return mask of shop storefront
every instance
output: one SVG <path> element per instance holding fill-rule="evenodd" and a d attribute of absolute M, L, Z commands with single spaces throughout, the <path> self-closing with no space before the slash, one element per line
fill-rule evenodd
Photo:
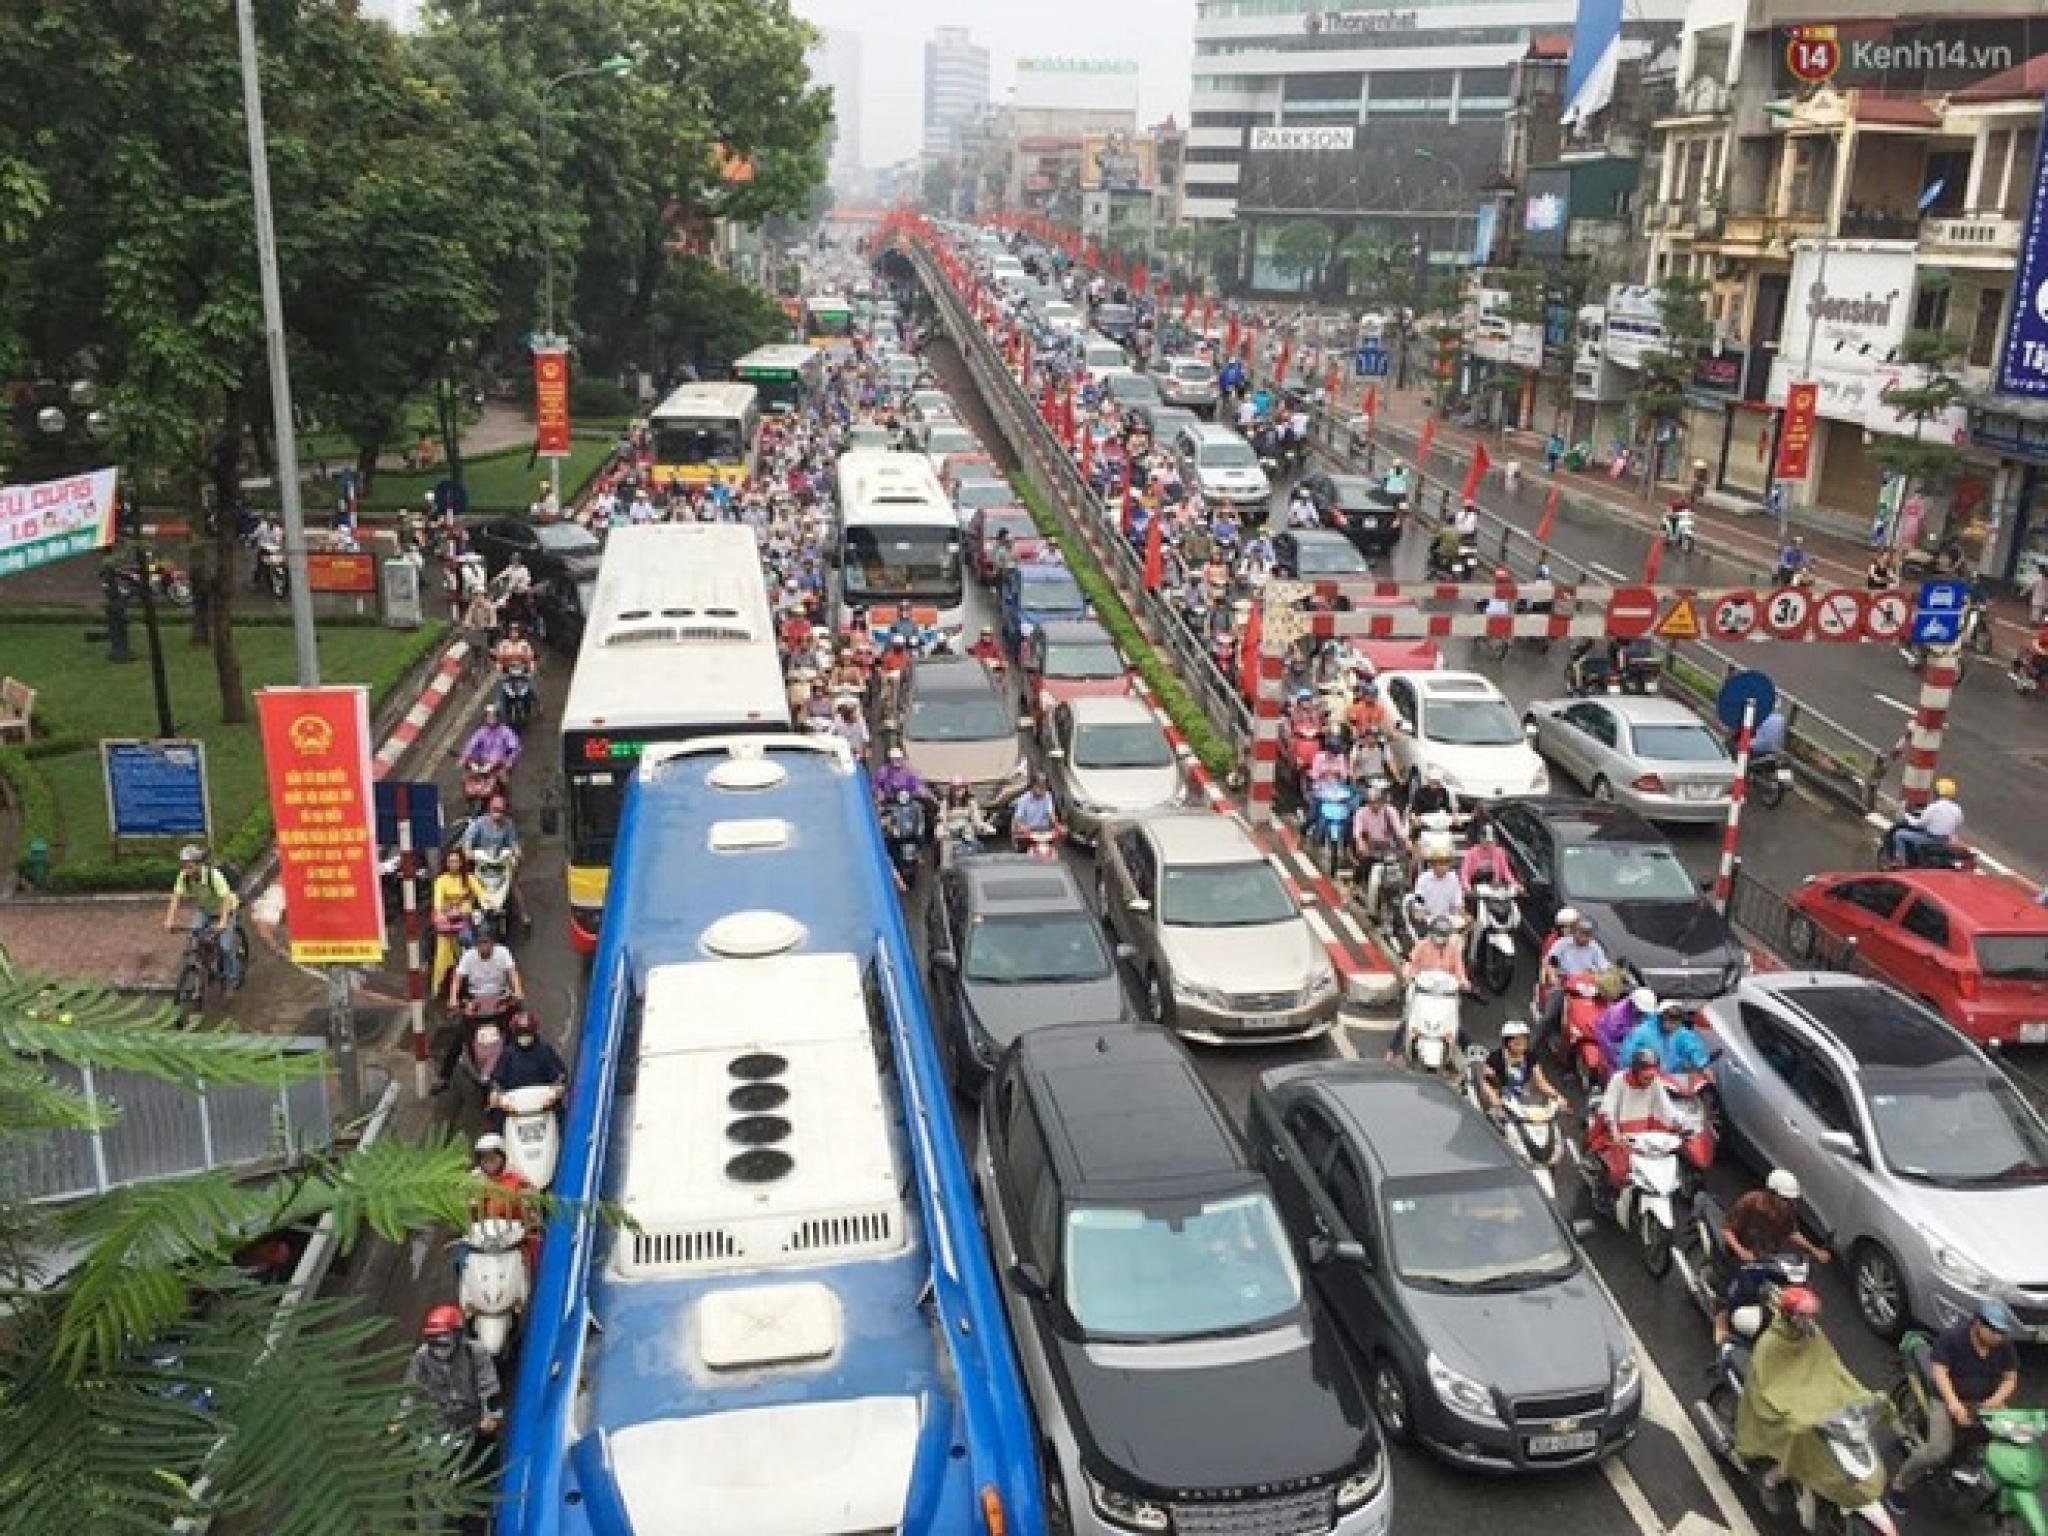
<path fill-rule="evenodd" d="M 1983 546 L 1987 573 L 2023 587 L 2032 581 L 2037 570 L 2048 566 L 2048 404 L 1994 396 L 1970 408 L 1970 439 L 1974 447 L 1998 456 L 1998 467 L 1985 500 Z"/>

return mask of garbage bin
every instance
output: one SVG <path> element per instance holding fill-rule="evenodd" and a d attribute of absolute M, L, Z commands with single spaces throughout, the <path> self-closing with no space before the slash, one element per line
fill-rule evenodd
<path fill-rule="evenodd" d="M 381 565 L 381 589 L 384 622 L 391 627 L 418 628 L 423 621 L 420 568 L 412 560 L 400 557 L 387 559 Z"/>
<path fill-rule="evenodd" d="M 20 863 L 20 870 L 23 878 L 30 886 L 41 887 L 46 884 L 50 873 L 50 849 L 46 840 L 39 836 L 30 838 L 24 849 Z"/>

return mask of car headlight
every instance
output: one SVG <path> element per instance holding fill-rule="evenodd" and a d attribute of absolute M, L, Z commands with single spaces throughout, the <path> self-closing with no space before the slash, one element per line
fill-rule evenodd
<path fill-rule="evenodd" d="M 1935 1268 L 1947 1279 L 1966 1290 L 1983 1294 L 2002 1296 L 2014 1288 L 1997 1278 L 1960 1251 L 1938 1240 L 1931 1233 L 1923 1233 L 1928 1239 Z"/>
<path fill-rule="evenodd" d="M 1640 1363 L 1633 1348 L 1626 1348 L 1613 1364 L 1611 1393 L 1614 1403 L 1622 1402 L 1639 1390 L 1641 1383 Z"/>
<path fill-rule="evenodd" d="M 1500 1420 L 1490 1391 L 1479 1382 L 1450 1368 L 1432 1352 L 1427 1358 L 1427 1369 L 1432 1387 L 1445 1406 L 1461 1416 L 1476 1422 L 1498 1424 Z"/>
<path fill-rule="evenodd" d="M 1228 1007 L 1227 997 L 1221 989 L 1189 981 L 1176 976 L 1172 984 L 1172 990 L 1176 997 L 1198 1005 L 1216 1009 Z"/>
<path fill-rule="evenodd" d="M 1144 1532 L 1166 1532 L 1172 1528 L 1167 1510 L 1161 1506 L 1105 1485 L 1084 1470 L 1083 1474 L 1093 1509 L 1104 1520 L 1120 1529 Z"/>
<path fill-rule="evenodd" d="M 1362 1506 L 1375 1497 L 1385 1483 L 1387 1474 L 1387 1459 L 1385 1455 L 1376 1453 L 1370 1463 L 1354 1472 L 1339 1483 L 1335 1491 L 1335 1505 L 1339 1513 L 1348 1513 Z"/>
<path fill-rule="evenodd" d="M 1312 979 L 1303 992 L 1303 1005 L 1313 1005 L 1336 991 L 1338 987 L 1338 978 L 1333 968 L 1323 967 Z"/>

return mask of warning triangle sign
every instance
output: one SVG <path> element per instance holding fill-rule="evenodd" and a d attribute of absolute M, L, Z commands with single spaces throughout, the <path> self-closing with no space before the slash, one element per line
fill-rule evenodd
<path fill-rule="evenodd" d="M 1652 628 L 1652 634 L 1659 638 L 1670 640 L 1685 640 L 1696 639 L 1702 634 L 1702 625 L 1693 595 L 1688 592 L 1679 595 L 1668 604 Z"/>

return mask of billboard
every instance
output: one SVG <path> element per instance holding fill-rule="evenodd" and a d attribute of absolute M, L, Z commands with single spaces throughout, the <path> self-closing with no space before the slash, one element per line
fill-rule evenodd
<path fill-rule="evenodd" d="M 1638 369 L 1645 354 L 1665 350 L 1665 336 L 1660 302 L 1655 287 L 1629 284 L 1614 284 L 1609 287 L 1604 317 L 1604 355 L 1607 361 L 1631 370 Z"/>
<path fill-rule="evenodd" d="M 1474 214 L 1485 195 L 1482 190 L 1498 172 L 1501 127 L 1498 119 L 1451 122 L 1420 120 L 1377 121 L 1364 133 L 1350 126 L 1252 130 L 1242 168 L 1238 202 L 1239 214 L 1298 215 L 1336 222 L 1368 215 L 1397 221 L 1415 215 Z"/>
<path fill-rule="evenodd" d="M 1020 110 L 1100 110 L 1136 112 L 1139 104 L 1140 72 L 1136 60 L 1063 57 L 1021 57 L 1016 64 L 1016 81 L 1011 105 Z"/>
<path fill-rule="evenodd" d="M 367 690 L 359 686 L 263 689 L 255 693 L 293 962 L 301 964 L 377 963 L 384 955 L 384 915 L 374 832 Z"/>
<path fill-rule="evenodd" d="M 2048 134 L 2043 134 L 2036 154 L 2029 205 L 2016 272 L 2011 310 L 1996 382 L 1998 393 L 2048 400 Z M 2044 106 L 2043 123 L 2048 127 L 2048 106 Z"/>
<path fill-rule="evenodd" d="M 1150 190 L 1156 183 L 1155 142 L 1150 137 L 1119 133 L 1083 135 L 1080 178 L 1083 191 L 1131 191 Z"/>
<path fill-rule="evenodd" d="M 1795 247 L 1779 356 L 1773 368 L 1769 399 L 1781 404 L 1792 380 L 1809 378 L 1819 386 L 1817 412 L 1820 417 L 1863 425 L 1880 399 L 1880 371 L 1895 364 L 1910 321 L 1915 267 L 1914 247 L 1900 242 L 1887 248 L 1844 248 L 1840 242 L 1801 241 Z M 1812 367 L 1806 365 L 1811 337 Z"/>
<path fill-rule="evenodd" d="M 115 535 L 117 470 L 105 469 L 48 481 L 0 487 L 0 576 L 12 575 L 112 544 Z"/>

